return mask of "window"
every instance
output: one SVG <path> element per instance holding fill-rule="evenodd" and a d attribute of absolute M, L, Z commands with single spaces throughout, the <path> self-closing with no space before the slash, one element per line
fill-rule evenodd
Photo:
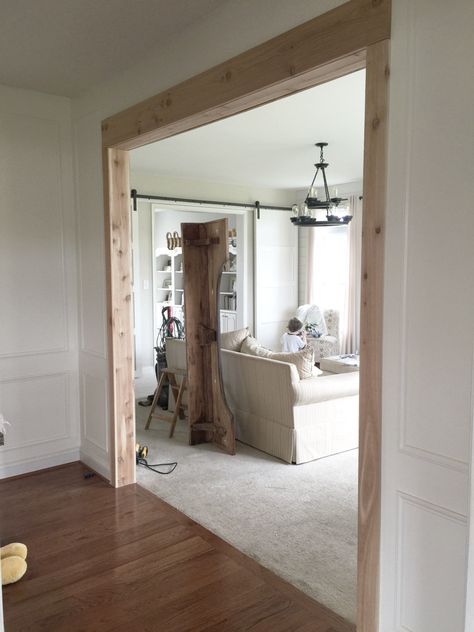
<path fill-rule="evenodd" d="M 313 302 L 323 309 L 337 309 L 341 316 L 345 313 L 347 300 L 349 279 L 348 268 L 349 243 L 348 234 L 348 225 L 339 227 L 330 227 L 307 229 L 313 231 L 314 254 L 312 276 L 312 292 Z"/>

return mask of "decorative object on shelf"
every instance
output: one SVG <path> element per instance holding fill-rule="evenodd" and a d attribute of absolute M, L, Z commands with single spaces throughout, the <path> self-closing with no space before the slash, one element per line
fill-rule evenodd
<path fill-rule="evenodd" d="M 237 233 L 235 229 L 234 229 L 230 231 L 229 230 L 228 247 L 229 258 L 228 261 L 228 272 L 236 272 L 237 266 Z"/>
<path fill-rule="evenodd" d="M 323 149 L 329 144 L 326 142 L 319 142 L 315 145 L 320 148 L 320 158 L 319 162 L 315 164 L 316 170 L 305 200 L 301 205 L 295 204 L 292 208 L 294 214 L 290 221 L 297 226 L 334 226 L 347 225 L 353 217 L 349 214 L 341 215 L 342 208 L 338 206 L 344 201 L 348 201 L 344 198 L 337 197 L 337 193 L 333 198 L 330 195 L 326 177 L 326 169 L 329 165 L 324 159 Z M 316 178 L 321 170 L 324 187 L 324 198 L 320 199 L 317 196 L 317 190 L 315 186 Z M 322 220 L 318 220 L 316 216 L 316 210 L 326 210 L 326 219 Z"/>
<path fill-rule="evenodd" d="M 166 235 L 167 246 L 168 250 L 173 250 L 177 248 L 182 246 L 182 239 L 177 232 L 178 231 L 174 231 L 172 235 L 171 232 L 167 232 Z"/>

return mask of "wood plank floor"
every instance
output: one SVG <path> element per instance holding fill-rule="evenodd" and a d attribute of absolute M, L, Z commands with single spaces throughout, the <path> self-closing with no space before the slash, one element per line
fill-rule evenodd
<path fill-rule="evenodd" d="M 85 466 L 77 463 L 25 477 L 0 482 L 0 536 L 2 544 L 16 540 L 28 545 L 28 573 L 19 583 L 4 587 L 5 632 L 39 631 L 60 632 L 116 631 L 120 632 L 251 631 L 258 632 L 354 632 L 352 626 L 138 485 L 115 490 L 98 477 L 84 479 Z"/>

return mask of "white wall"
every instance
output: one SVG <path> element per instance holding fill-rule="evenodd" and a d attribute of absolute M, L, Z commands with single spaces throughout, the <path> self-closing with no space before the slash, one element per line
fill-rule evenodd
<path fill-rule="evenodd" d="M 0 87 L 0 295 L 2 299 L 0 338 L 0 410 L 12 425 L 6 436 L 5 447 L 0 448 L 0 477 L 14 475 L 79 459 L 80 442 L 78 408 L 76 240 L 74 202 L 70 100 L 12 88 Z"/>
<path fill-rule="evenodd" d="M 473 166 L 472 105 L 474 98 L 472 64 L 472 0 L 393 0 L 393 37 L 390 92 L 389 183 L 386 264 L 386 290 L 384 343 L 383 490 L 381 598 L 381 631 L 460 632 L 463 626 L 469 480 L 474 306 L 472 294 L 473 248 Z M 340 0 L 316 3 L 312 0 L 243 0 L 237 3 L 225 3 L 199 24 L 175 37 L 161 52 L 74 102 L 74 116 L 78 142 L 81 251 L 91 256 L 81 262 L 82 296 L 88 298 L 82 321 L 81 376 L 88 375 L 83 394 L 90 426 L 84 437 L 83 452 L 91 456 L 94 446 L 101 446 L 96 455 L 106 458 L 105 387 L 106 374 L 103 297 L 102 197 L 100 179 L 100 121 L 107 116 L 339 4 Z"/>
<path fill-rule="evenodd" d="M 219 182 L 214 182 L 188 178 L 176 178 L 148 172 L 132 170 L 131 179 L 131 187 L 137 189 L 139 193 L 160 195 L 172 197 L 192 198 L 249 204 L 253 204 L 257 199 L 263 205 L 291 205 L 294 201 L 294 192 L 283 189 L 271 189 L 262 187 L 248 186 L 244 183 L 240 186 Z"/>

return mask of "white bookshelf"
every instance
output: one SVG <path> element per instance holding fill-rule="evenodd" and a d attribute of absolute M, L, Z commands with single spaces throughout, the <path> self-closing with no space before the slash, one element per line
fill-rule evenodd
<path fill-rule="evenodd" d="M 171 306 L 173 316 L 182 319 L 182 307 L 184 298 L 182 266 L 182 254 L 181 247 L 171 251 L 166 248 L 155 248 L 154 252 L 153 271 L 154 316 L 154 334 L 155 340 L 162 322 L 162 309 L 166 306 Z"/>
<path fill-rule="evenodd" d="M 169 250 L 165 247 L 155 247 L 158 228 L 154 223 L 159 222 L 159 214 L 155 213 L 153 217 L 154 247 L 153 274 L 154 316 L 154 336 L 155 340 L 162 323 L 162 309 L 166 306 L 172 306 L 172 315 L 183 321 L 184 291 L 184 275 L 182 267 L 182 248 Z M 242 257 L 239 257 L 238 238 L 235 227 L 229 229 L 230 233 L 228 237 L 229 251 L 229 259 L 221 276 L 221 283 L 219 293 L 219 301 L 221 332 L 232 331 L 243 326 L 243 301 L 239 300 L 242 295 Z M 179 230 L 180 222 L 179 213 L 176 212 L 176 225 Z"/>

